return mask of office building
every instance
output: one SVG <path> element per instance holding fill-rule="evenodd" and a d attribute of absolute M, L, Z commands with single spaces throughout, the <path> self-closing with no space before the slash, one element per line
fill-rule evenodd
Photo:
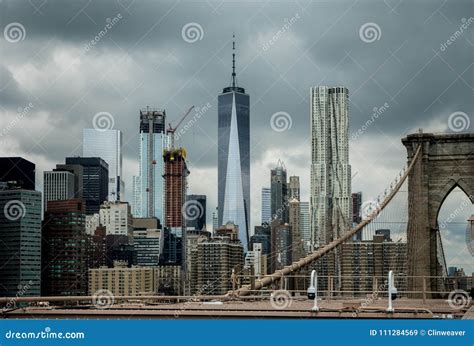
<path fill-rule="evenodd" d="M 212 231 L 213 231 L 219 227 L 218 218 L 218 208 L 216 207 L 215 211 L 212 212 Z"/>
<path fill-rule="evenodd" d="M 182 244 L 182 239 L 181 235 L 178 235 L 173 231 L 169 228 L 165 227 L 163 229 L 163 249 L 160 255 L 160 265 L 182 265 L 183 253 L 183 247 L 186 246 Z"/>
<path fill-rule="evenodd" d="M 52 170 L 55 171 L 71 172 L 74 176 L 74 198 L 78 199 L 82 199 L 83 197 L 83 174 L 84 170 L 82 165 L 74 164 L 57 164 L 55 169 Z"/>
<path fill-rule="evenodd" d="M 83 199 L 86 205 L 86 214 L 88 215 L 96 213 L 99 213 L 100 205 L 105 201 L 107 201 L 108 195 L 108 165 L 101 157 L 68 157 L 66 160 L 66 165 L 80 165 L 83 169 L 82 185 L 83 191 Z"/>
<path fill-rule="evenodd" d="M 197 259 L 195 263 L 197 263 L 197 287 L 199 287 L 199 293 L 203 295 L 220 295 L 225 294 L 233 288 L 232 273 L 240 273 L 243 268 L 244 262 L 244 255 L 243 246 L 239 240 L 233 240 L 227 236 L 218 236 L 211 239 L 202 241 L 197 244 Z"/>
<path fill-rule="evenodd" d="M 186 227 L 198 230 L 206 229 L 206 195 L 193 195 L 195 194 L 186 196 L 186 202 L 184 206 L 182 211 L 184 214 L 186 221 Z"/>
<path fill-rule="evenodd" d="M 136 265 L 136 251 L 134 246 L 131 242 L 130 236 L 125 235 L 120 235 L 110 234 L 105 237 L 106 247 L 106 266 L 112 268 L 114 261 L 126 262 L 129 268 L 133 265 Z"/>
<path fill-rule="evenodd" d="M 87 292 L 87 267 L 89 238 L 85 232 L 85 207 L 83 201 L 78 199 L 73 199 L 65 201 L 49 201 L 46 209 L 42 232 L 42 267 L 42 295 L 49 296 L 58 296 L 65 295 L 70 296 L 85 295 Z"/>
<path fill-rule="evenodd" d="M 290 225 L 288 223 L 284 223 L 280 220 L 274 220 L 271 225 L 271 251 L 272 255 L 271 272 L 273 272 L 286 266 L 292 264 L 292 237 Z"/>
<path fill-rule="evenodd" d="M 21 157 L 0 157 L 0 182 L 16 182 L 16 186 L 22 189 L 27 190 L 35 190 L 35 164 Z"/>
<path fill-rule="evenodd" d="M 251 249 L 245 255 L 245 263 L 244 268 L 253 270 L 253 274 L 255 278 L 259 278 L 267 274 L 267 256 L 262 253 L 262 243 L 253 243 Z"/>
<path fill-rule="evenodd" d="M 311 137 L 312 143 L 311 162 L 310 199 L 311 208 L 315 213 L 311 213 L 312 241 L 313 246 L 322 246 L 339 237 L 342 233 L 349 229 L 352 224 L 351 193 L 351 168 L 349 164 L 349 143 L 348 89 L 341 87 L 332 87 L 320 86 L 311 88 Z"/>
<path fill-rule="evenodd" d="M 232 222 L 239 226 L 240 233 L 239 237 L 244 247 L 245 252 L 248 248 L 250 219 L 250 120 L 249 95 L 245 93 L 245 89 L 237 86 L 235 67 L 235 53 L 233 53 L 233 65 L 231 86 L 224 88 L 222 93 L 218 97 L 218 224 L 222 225 L 228 222 Z"/>
<path fill-rule="evenodd" d="M 299 202 L 300 198 L 300 185 L 299 176 L 290 176 L 289 179 L 289 185 L 288 194 L 289 198 L 294 198 L 298 200 Z"/>
<path fill-rule="evenodd" d="M 88 263 L 87 268 L 98 268 L 107 265 L 107 261 L 106 234 L 106 228 L 99 225 L 93 230 L 91 234 L 87 234 L 89 243 L 88 248 Z"/>
<path fill-rule="evenodd" d="M 193 230 L 187 230 L 186 243 L 186 258 L 187 264 L 186 266 L 190 283 L 189 287 L 185 287 L 185 294 L 195 294 L 198 289 L 199 289 L 197 281 L 197 262 L 199 259 L 197 256 L 198 243 L 202 241 L 207 240 L 211 238 L 211 233 L 207 231 L 203 230 Z"/>
<path fill-rule="evenodd" d="M 163 178 L 164 170 L 163 152 L 168 148 L 170 143 L 169 136 L 166 132 L 166 112 L 163 110 L 147 108 L 140 110 L 140 141 L 139 172 L 138 179 L 139 187 L 136 192 L 140 197 L 136 198 L 140 203 L 140 210 L 136 213 L 141 217 L 156 217 L 163 223 L 165 213 L 164 200 L 164 182 Z"/>
<path fill-rule="evenodd" d="M 138 217 L 143 217 L 142 213 L 141 204 L 141 192 L 140 187 L 141 185 L 139 176 L 133 176 L 132 181 L 133 200 L 132 203 L 132 215 L 135 217 L 140 218 Z"/>
<path fill-rule="evenodd" d="M 42 197 L 40 192 L 25 189 L 20 186 L 32 187 L 29 180 L 17 185 L 4 186 L 0 191 L 0 296 L 7 297 L 15 296 L 19 293 L 25 296 L 40 296 L 41 271 L 41 239 Z"/>
<path fill-rule="evenodd" d="M 374 235 L 372 240 L 368 241 L 352 242 L 346 242 L 341 245 L 341 287 L 343 294 L 351 296 L 354 295 L 363 297 L 376 291 L 380 294 L 386 293 L 386 282 L 389 270 L 393 270 L 395 277 L 395 286 L 397 287 L 399 296 L 406 295 L 407 285 L 407 243 L 387 241 L 385 235 Z"/>
<path fill-rule="evenodd" d="M 157 294 L 161 295 L 172 296 L 183 295 L 183 285 L 185 284 L 182 279 L 181 270 L 181 266 L 177 265 L 160 265 L 154 269 L 154 277 Z"/>
<path fill-rule="evenodd" d="M 362 192 L 358 192 L 356 193 L 352 193 L 351 197 L 352 199 L 352 221 L 354 227 L 362 221 L 361 209 L 362 203 Z M 362 230 L 361 230 L 354 236 L 354 240 L 356 240 L 361 241 L 362 239 Z"/>
<path fill-rule="evenodd" d="M 271 206 L 271 188 L 265 187 L 263 187 L 261 191 L 261 224 L 270 224 L 272 219 Z"/>
<path fill-rule="evenodd" d="M 310 211 L 309 202 L 300 202 L 300 235 L 303 242 L 303 248 L 305 253 L 307 254 L 312 251 L 311 242 L 311 238 L 310 215 Z"/>
<path fill-rule="evenodd" d="M 162 252 L 164 237 L 157 218 L 133 218 L 133 242 L 136 253 L 136 265 L 141 266 L 159 266 L 159 257 Z"/>
<path fill-rule="evenodd" d="M 254 229 L 254 233 L 251 237 L 250 245 L 252 249 L 253 244 L 260 243 L 262 244 L 262 252 L 265 256 L 271 253 L 271 227 L 269 226 L 263 225 L 265 226 L 255 226 Z"/>
<path fill-rule="evenodd" d="M 89 283 L 88 287 L 89 295 L 93 295 L 102 290 L 108 290 L 114 297 L 127 296 L 150 295 L 156 294 L 155 279 L 155 268 L 151 267 L 128 267 L 126 262 L 116 261 L 115 260 L 113 268 L 103 267 L 88 270 L 88 279 Z"/>
<path fill-rule="evenodd" d="M 282 161 L 278 160 L 277 166 L 271 170 L 271 212 L 273 220 L 280 220 L 287 223 L 288 221 L 288 197 L 287 174 L 286 169 Z"/>
<path fill-rule="evenodd" d="M 101 157 L 108 165 L 108 201 L 117 201 L 124 200 L 125 186 L 122 173 L 122 134 L 120 130 L 108 129 L 83 129 L 83 157 Z"/>
<path fill-rule="evenodd" d="M 266 225 L 260 226 L 255 226 L 254 230 L 254 234 L 250 238 L 250 249 L 256 244 L 262 244 L 262 255 L 266 256 L 267 262 L 266 261 L 266 268 L 268 273 L 272 268 L 271 260 L 273 259 L 271 252 L 271 229 L 270 225 Z"/>
<path fill-rule="evenodd" d="M 303 257 L 304 253 L 303 239 L 300 232 L 301 228 L 300 201 L 293 196 L 289 201 L 289 224 L 291 232 L 291 242 L 292 260 L 295 261 Z"/>
<path fill-rule="evenodd" d="M 85 226 L 86 234 L 91 235 L 93 235 L 95 230 L 100 226 L 100 215 L 97 213 L 98 214 L 86 215 L 85 222 Z"/>
<path fill-rule="evenodd" d="M 106 201 L 100 206 L 99 215 L 99 220 L 100 224 L 106 228 L 107 235 L 123 235 L 131 237 L 133 228 L 132 225 L 132 221 L 131 208 L 127 202 L 115 201 Z"/>
<path fill-rule="evenodd" d="M 52 171 L 45 171 L 43 180 L 44 184 L 43 192 L 44 198 L 44 202 L 45 208 L 48 201 L 59 200 L 67 200 L 75 198 L 75 179 L 74 174 L 68 171 L 60 171 L 54 170 Z"/>

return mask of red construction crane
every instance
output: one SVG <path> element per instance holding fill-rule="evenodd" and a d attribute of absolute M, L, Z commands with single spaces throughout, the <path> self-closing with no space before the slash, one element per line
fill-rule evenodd
<path fill-rule="evenodd" d="M 171 123 L 169 123 L 169 127 L 166 132 L 168 133 L 166 134 L 171 134 L 171 146 L 172 150 L 174 148 L 175 132 L 184 120 L 187 117 L 194 107 L 195 106 L 191 106 L 187 111 L 182 117 L 179 121 L 177 125 L 173 128 L 171 125 Z"/>

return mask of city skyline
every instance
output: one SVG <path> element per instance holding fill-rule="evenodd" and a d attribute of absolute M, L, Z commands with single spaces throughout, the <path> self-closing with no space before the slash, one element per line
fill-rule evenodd
<path fill-rule="evenodd" d="M 236 35 L 239 40 L 243 70 L 240 78 L 253 98 L 251 125 L 252 209 L 252 230 L 260 218 L 259 201 L 260 188 L 268 185 L 268 173 L 280 157 L 288 165 L 288 174 L 301 176 L 302 200 L 309 200 L 308 99 L 309 87 L 317 85 L 344 85 L 355 92 L 350 105 L 351 141 L 350 163 L 354 164 L 353 191 L 363 191 L 367 199 L 375 198 L 380 191 L 373 190 L 377 186 L 384 186 L 406 160 L 406 153 L 399 140 L 403 135 L 421 128 L 450 132 L 448 116 L 457 111 L 469 112 L 473 107 L 463 80 L 447 68 L 443 60 L 455 68 L 459 76 L 470 66 L 458 52 L 470 45 L 463 36 L 443 52 L 438 46 L 457 29 L 464 15 L 463 1 L 455 6 L 442 9 L 450 23 L 434 12 L 439 4 L 425 5 L 420 16 L 432 30 L 440 30 L 427 37 L 422 32 L 413 34 L 416 19 L 408 18 L 406 31 L 395 30 L 388 25 L 395 15 L 383 4 L 375 8 L 372 19 L 361 14 L 368 3 L 354 5 L 355 15 L 341 27 L 331 26 L 330 18 L 337 19 L 345 13 L 337 8 L 328 8 L 327 19 L 321 18 L 321 26 L 331 28 L 314 51 L 310 46 L 315 40 L 307 34 L 317 28 L 307 12 L 320 16 L 310 5 L 305 9 L 294 4 L 275 9 L 274 23 L 257 25 L 260 3 L 237 9 L 231 5 L 220 7 L 219 12 L 235 12 L 235 21 L 256 10 L 257 15 Z M 191 44 L 182 40 L 181 29 L 186 22 L 174 20 L 163 34 L 166 38 L 162 50 L 153 48 L 155 29 L 139 43 L 149 56 L 130 51 L 130 63 L 111 40 L 128 51 L 149 27 L 138 26 L 137 32 L 126 32 L 135 18 L 117 4 L 117 11 L 123 15 L 106 37 L 77 61 L 87 77 L 93 72 L 89 65 L 92 61 L 106 65 L 119 57 L 121 63 L 104 70 L 106 76 L 114 77 L 118 67 L 122 65 L 131 83 L 127 86 L 117 77 L 109 81 L 100 79 L 90 86 L 98 89 L 98 96 L 88 94 L 86 103 L 81 102 L 67 90 L 85 94 L 80 84 L 58 89 L 64 81 L 59 73 L 65 71 L 68 78 L 75 77 L 75 70 L 68 69 L 75 53 L 82 53 L 83 43 L 94 36 L 108 18 L 116 18 L 113 9 L 94 8 L 94 26 L 85 14 L 74 18 L 63 12 L 45 8 L 44 13 L 52 22 L 72 20 L 68 34 L 51 42 L 53 49 L 41 51 L 37 59 L 29 51 L 30 47 L 46 45 L 49 27 L 39 28 L 26 17 L 21 17 L 27 32 L 25 41 L 6 50 L 2 70 L 5 77 L 2 124 L 5 129 L 17 116 L 18 104 L 26 106 L 32 101 L 34 106 L 24 117 L 42 134 L 32 134 L 24 125 L 17 126 L 0 139 L 4 143 L 2 156 L 22 156 L 37 164 L 37 172 L 50 170 L 66 156 L 81 154 L 75 147 L 81 144 L 80 130 L 91 126 L 95 114 L 105 110 L 113 115 L 114 127 L 124 133 L 124 150 L 126 171 L 127 200 L 131 202 L 131 175 L 138 171 L 136 127 L 136 111 L 146 104 L 166 109 L 170 120 L 174 121 L 188 104 L 205 105 L 208 101 L 212 107 L 182 138 L 183 146 L 189 149 L 190 193 L 208 195 L 209 212 L 217 205 L 216 149 L 209 138 L 216 138 L 217 103 L 214 97 L 227 80 L 230 57 L 232 22 L 224 24 L 215 17 L 204 13 L 207 5 L 194 5 L 196 18 L 178 6 L 159 4 L 158 9 L 171 11 L 170 20 L 178 16 L 201 23 L 203 28 L 203 39 Z M 368 21 L 377 19 L 377 10 L 383 16 L 380 39 L 371 44 L 359 39 L 359 28 Z M 58 68 L 58 82 L 45 90 L 44 96 L 34 102 L 29 97 L 52 68 Z M 271 116 L 278 112 L 288 112 L 292 124 L 286 131 L 278 132 L 271 128 Z M 300 57 L 304 72 L 309 65 L 314 72 L 305 77 L 297 66 L 283 79 L 276 79 L 290 58 Z M 165 72 L 166 88 L 144 80 L 136 61 L 146 71 Z M 73 121 L 69 141 L 58 145 L 55 133 L 61 130 L 63 116 Z M 265 50 L 266 37 L 278 31 L 285 24 L 284 17 L 294 23 L 280 39 Z M 191 50 L 196 57 L 206 49 L 216 54 L 211 68 L 204 58 L 191 64 L 185 58 Z M 464 229 L 452 233 L 453 247 L 464 246 Z M 421 41 L 427 50 L 415 58 L 408 52 Z M 354 137 L 369 118 L 379 113 L 377 120 L 358 137 Z M 440 80 L 456 81 L 443 95 L 447 85 L 432 80 L 431 73 L 435 73 Z M 338 43 L 344 43 L 349 38 L 353 40 L 347 50 L 334 51 Z M 421 9 L 408 6 L 397 9 L 402 14 Z M 197 76 L 183 67 L 190 65 L 195 70 L 204 69 Z M 9 12 L 15 13 L 23 5 L 10 4 Z M 30 59 L 15 61 L 16 53 L 22 53 Z M 142 15 L 151 9 L 140 6 L 134 9 Z M 262 35 L 252 44 L 251 32 L 257 32 Z M 424 81 L 429 81 L 432 92 L 423 91 Z M 90 31 L 82 32 L 83 23 L 89 23 Z M 381 140 L 390 147 L 373 145 Z M 367 78 L 377 70 L 374 80 Z M 295 146 L 294 137 L 302 140 Z M 344 74 L 348 69 L 357 70 L 352 73 Z M 38 186 L 43 186 L 37 173 Z M 106 95 L 99 101 L 95 98 L 100 95 Z M 223 29 L 213 30 L 217 25 Z M 74 118 L 76 113 L 84 116 Z"/>

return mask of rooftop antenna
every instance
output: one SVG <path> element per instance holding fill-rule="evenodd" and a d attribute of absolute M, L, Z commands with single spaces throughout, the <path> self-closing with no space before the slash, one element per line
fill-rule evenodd
<path fill-rule="evenodd" d="M 235 87 L 236 85 L 236 80 L 235 82 L 236 77 L 235 68 L 235 34 L 233 34 L 233 43 L 232 66 L 232 87 Z"/>

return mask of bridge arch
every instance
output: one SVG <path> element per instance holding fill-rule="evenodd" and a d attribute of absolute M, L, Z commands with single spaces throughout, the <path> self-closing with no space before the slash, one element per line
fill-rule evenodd
<path fill-rule="evenodd" d="M 425 287 L 427 291 L 440 291 L 441 281 L 429 277 L 441 276 L 441 264 L 438 258 L 439 231 L 438 218 L 440 209 L 445 199 L 455 187 L 459 187 L 469 198 L 474 204 L 474 133 L 444 134 L 419 133 L 409 135 L 401 140 L 407 150 L 408 163 L 411 163 L 417 148 L 421 144 L 421 154 L 408 175 L 409 216 L 407 233 L 408 251 L 408 273 L 409 279 L 408 290 L 421 292 Z"/>

